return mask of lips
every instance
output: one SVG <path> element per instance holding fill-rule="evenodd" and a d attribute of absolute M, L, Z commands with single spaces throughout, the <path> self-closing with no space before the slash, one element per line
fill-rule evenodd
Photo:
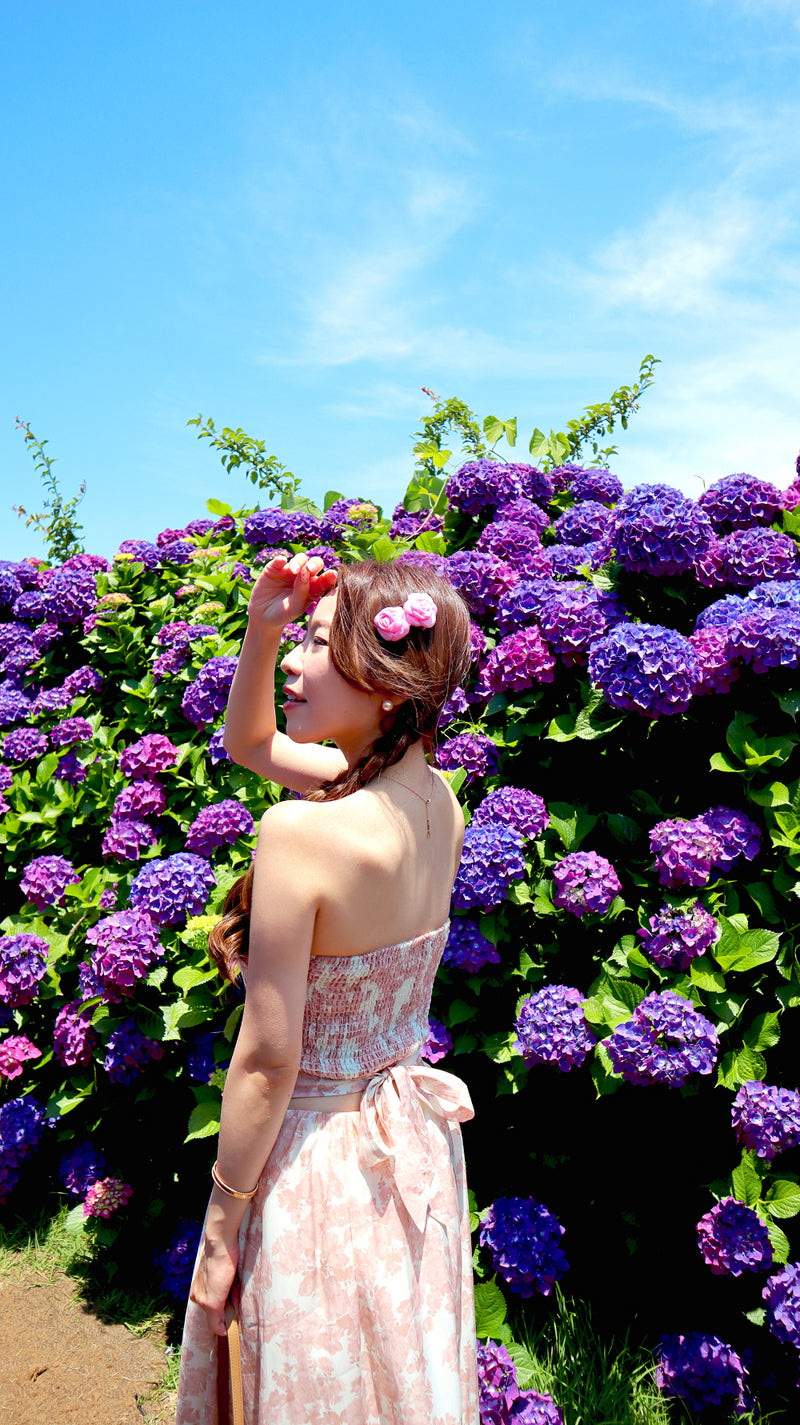
<path fill-rule="evenodd" d="M 286 703 L 301 704 L 305 702 L 306 700 L 285 690 L 284 691 L 284 698 Z"/>

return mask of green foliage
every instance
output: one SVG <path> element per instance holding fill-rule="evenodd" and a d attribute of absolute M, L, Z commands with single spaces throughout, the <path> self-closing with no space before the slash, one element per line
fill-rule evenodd
<path fill-rule="evenodd" d="M 24 440 L 30 451 L 37 472 L 47 493 L 41 513 L 28 513 L 22 506 L 12 506 L 18 517 L 25 517 L 27 527 L 33 526 L 42 534 L 50 561 L 59 563 L 76 554 L 83 552 L 82 529 L 76 518 L 76 508 L 85 496 L 85 482 L 81 483 L 78 494 L 66 500 L 61 493 L 53 468 L 56 460 L 45 453 L 46 441 L 37 440 L 29 424 L 17 419 L 17 429 L 24 431 Z"/>
<path fill-rule="evenodd" d="M 600 447 L 599 441 L 614 429 L 617 421 L 623 430 L 627 429 L 630 417 L 639 407 L 639 399 L 643 393 L 653 383 L 655 366 L 660 360 L 649 354 L 642 359 L 637 380 L 632 385 L 619 387 L 607 401 L 586 407 L 582 417 L 568 422 L 565 439 L 568 446 L 570 460 L 577 461 L 587 446 L 591 446 L 593 461 L 602 464 L 618 452 L 616 446 Z"/>
<path fill-rule="evenodd" d="M 267 455 L 265 442 L 249 436 L 241 429 L 225 428 L 218 432 L 211 417 L 204 420 L 201 414 L 186 423 L 198 427 L 197 439 L 208 439 L 211 448 L 219 451 L 222 466 L 229 473 L 240 468 L 247 479 L 259 489 L 269 491 L 282 497 L 295 495 L 300 482 L 275 455 Z"/>

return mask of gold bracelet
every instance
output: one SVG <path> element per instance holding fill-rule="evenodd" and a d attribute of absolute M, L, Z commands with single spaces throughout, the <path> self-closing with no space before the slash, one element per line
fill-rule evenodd
<path fill-rule="evenodd" d="M 231 1197 L 238 1200 L 251 1200 L 257 1192 L 260 1184 L 260 1180 L 252 1190 L 245 1192 L 238 1191 L 229 1186 L 220 1176 L 217 1169 L 217 1163 L 215 1162 L 211 1170 L 211 1175 L 214 1183 L 222 1192 Z"/>

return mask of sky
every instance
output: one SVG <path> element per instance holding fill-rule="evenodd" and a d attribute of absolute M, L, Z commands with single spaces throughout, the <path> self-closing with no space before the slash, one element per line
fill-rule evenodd
<path fill-rule="evenodd" d="M 393 508 L 413 475 L 412 436 L 431 404 L 422 387 L 520 425 L 515 457 L 524 461 L 532 428 L 556 429 L 634 378 L 646 353 L 662 362 L 611 463 L 626 485 L 666 480 L 693 495 L 720 476 L 741 470 L 787 486 L 800 444 L 800 0 L 558 1 L 371 4 L 139 1 L 135 5 L 49 0 L 18 7 L 5 1 L 0 79 L 0 150 L 4 171 L 0 433 L 0 558 L 44 554 L 43 540 L 11 508 L 41 509 L 41 488 L 15 418 L 47 442 L 64 496 L 87 484 L 79 512 L 88 551 L 110 555 L 124 538 L 147 538 L 203 515 L 210 496 L 237 507 L 258 502 L 252 485 L 226 470 L 186 422 L 200 413 L 263 440 L 315 501 L 331 488 Z"/>

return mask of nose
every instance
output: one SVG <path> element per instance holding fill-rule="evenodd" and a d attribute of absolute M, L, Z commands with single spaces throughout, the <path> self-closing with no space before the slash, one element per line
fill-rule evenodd
<path fill-rule="evenodd" d="M 279 665 L 282 672 L 289 674 L 300 671 L 302 660 L 302 643 L 297 644 L 284 656 Z"/>

